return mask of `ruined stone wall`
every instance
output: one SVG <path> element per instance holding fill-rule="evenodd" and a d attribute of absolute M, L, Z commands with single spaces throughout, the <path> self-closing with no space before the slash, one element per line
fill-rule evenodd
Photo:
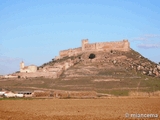
<path fill-rule="evenodd" d="M 71 56 L 80 54 L 82 52 L 82 48 L 81 47 L 77 48 L 71 49 L 60 51 L 60 56 L 61 58 L 67 56 Z"/>
<path fill-rule="evenodd" d="M 126 40 L 122 40 L 124 41 L 114 42 L 103 42 L 91 44 L 85 44 L 85 51 L 96 50 L 98 51 L 103 50 L 107 51 L 112 50 L 116 50 L 125 51 L 129 50 L 130 46 L 129 48 L 129 42 Z"/>
<path fill-rule="evenodd" d="M 69 50 L 63 50 L 59 52 L 60 57 L 63 57 L 68 56 L 71 50 L 72 49 L 67 49 Z"/>
<path fill-rule="evenodd" d="M 92 50 L 96 50 L 96 43 L 92 43 L 94 44 L 85 44 L 85 51 Z"/>
<path fill-rule="evenodd" d="M 107 42 L 103 43 L 96 43 L 96 49 L 99 50 L 105 50 L 118 49 L 123 49 L 123 42 Z"/>
<path fill-rule="evenodd" d="M 95 51 L 93 50 L 100 51 L 102 50 L 107 51 L 113 50 L 128 51 L 130 49 L 130 45 L 128 41 L 128 40 L 119 41 L 117 42 L 118 41 L 114 42 L 108 42 L 92 43 L 90 44 L 88 41 L 88 39 L 84 39 L 83 41 L 82 39 L 82 47 L 71 49 L 60 51 L 60 58 L 62 58 L 66 56 L 71 56 L 79 54 L 83 52 L 90 51 Z"/>
<path fill-rule="evenodd" d="M 72 50 L 71 54 L 76 55 L 82 53 L 82 47 L 78 47 L 80 48 L 76 48 L 72 49 Z"/>

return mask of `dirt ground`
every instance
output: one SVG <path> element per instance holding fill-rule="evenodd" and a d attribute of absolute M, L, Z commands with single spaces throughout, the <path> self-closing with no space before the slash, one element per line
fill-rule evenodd
<path fill-rule="evenodd" d="M 156 114 L 160 115 L 160 98 L 109 98 L 107 99 L 44 99 L 22 100 L 1 100 L 0 103 L 0 120 L 107 120 L 105 119 L 114 120 L 118 120 L 116 119 L 125 120 L 129 120 L 129 119 L 133 120 L 133 118 L 126 118 L 125 115 L 126 113 L 131 114 Z M 159 117 L 157 118 L 149 118 L 149 120 L 156 119 L 156 120 L 160 119 Z"/>

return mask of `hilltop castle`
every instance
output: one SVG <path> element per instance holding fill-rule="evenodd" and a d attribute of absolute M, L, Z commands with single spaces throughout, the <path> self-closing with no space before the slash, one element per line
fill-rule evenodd
<path fill-rule="evenodd" d="M 60 51 L 58 58 L 57 56 L 56 59 L 59 58 L 64 58 L 62 57 L 77 55 L 83 52 L 92 51 L 107 51 L 114 50 L 125 51 L 129 51 L 130 49 L 130 42 L 129 44 L 128 40 L 119 41 L 117 42 L 118 41 L 114 42 L 108 42 L 92 43 L 90 44 L 88 40 L 89 39 L 83 39 L 82 42 L 82 46 L 78 48 L 71 49 Z"/>
<path fill-rule="evenodd" d="M 66 70 L 72 66 L 82 60 L 80 59 L 82 58 L 77 58 L 75 57 L 75 59 L 71 59 L 63 60 L 60 62 L 56 62 L 52 65 L 46 65 L 37 69 L 37 66 L 33 65 L 27 66 L 25 66 L 23 60 L 20 64 L 20 73 L 17 73 L 17 75 L 25 78 L 28 77 L 46 77 L 57 78 Z M 88 39 L 84 39 L 83 38 L 81 47 L 77 48 L 60 51 L 59 56 L 54 59 L 55 60 L 61 59 L 65 57 L 66 57 L 76 56 L 86 52 L 90 52 L 99 51 L 109 52 L 112 50 L 125 51 L 129 51 L 130 49 L 130 45 L 128 41 L 129 40 L 124 40 L 117 42 L 111 42 L 93 43 L 89 43 Z M 87 62 L 87 59 L 86 60 Z"/>

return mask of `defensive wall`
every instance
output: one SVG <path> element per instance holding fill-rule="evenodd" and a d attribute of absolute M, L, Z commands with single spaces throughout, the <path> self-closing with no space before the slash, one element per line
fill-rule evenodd
<path fill-rule="evenodd" d="M 62 58 L 66 56 L 71 56 L 79 54 L 83 52 L 92 51 L 107 51 L 114 50 L 125 51 L 129 51 L 130 49 L 130 44 L 128 40 L 117 41 L 113 42 L 103 42 L 93 43 L 89 43 L 88 39 L 83 39 L 82 42 L 82 46 L 78 48 L 71 49 L 60 51 L 59 55 L 61 59 Z"/>
<path fill-rule="evenodd" d="M 82 53 L 82 48 L 81 47 L 77 48 L 71 49 L 60 51 L 59 56 L 60 54 L 60 58 L 62 58 L 66 56 L 71 56 L 76 55 Z"/>

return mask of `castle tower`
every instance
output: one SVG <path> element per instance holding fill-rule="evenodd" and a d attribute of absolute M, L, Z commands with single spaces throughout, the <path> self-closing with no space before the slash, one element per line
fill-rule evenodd
<path fill-rule="evenodd" d="M 126 39 L 123 40 L 124 44 L 124 47 L 125 51 L 131 50 L 130 49 L 130 44 L 128 40 Z"/>
<path fill-rule="evenodd" d="M 83 39 L 82 42 L 82 51 L 86 50 L 85 49 L 85 45 L 89 43 L 88 39 Z"/>
<path fill-rule="evenodd" d="M 23 69 L 24 68 L 24 64 L 23 60 L 20 64 L 20 69 Z"/>

